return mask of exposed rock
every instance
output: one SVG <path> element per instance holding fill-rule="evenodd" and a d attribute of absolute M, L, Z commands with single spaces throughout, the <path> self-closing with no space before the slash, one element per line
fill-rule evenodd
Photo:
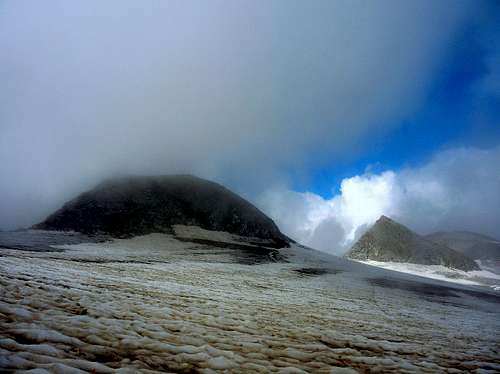
<path fill-rule="evenodd" d="M 174 175 L 172 176 L 128 177 L 110 179 L 70 201 L 44 221 L 34 226 L 34 228 L 47 230 L 76 231 L 88 234 L 103 233 L 118 237 L 124 237 L 147 234 L 155 232 L 164 233 L 172 233 L 172 225 L 193 225 L 209 230 L 224 231 L 246 237 L 252 237 L 267 240 L 271 246 L 280 247 L 288 246 L 290 239 L 285 236 L 271 219 L 250 203 L 219 184 L 188 175 Z"/>
<path fill-rule="evenodd" d="M 351 249 L 345 256 L 352 259 L 361 260 L 371 260 L 385 262 L 400 262 L 430 265 L 443 265 L 447 267 L 468 271 L 473 270 L 479 270 L 478 266 L 473 260 L 458 252 L 441 244 L 434 243 L 417 234 L 406 227 L 396 222 L 385 216 L 381 216 L 373 226 L 355 243 Z"/>

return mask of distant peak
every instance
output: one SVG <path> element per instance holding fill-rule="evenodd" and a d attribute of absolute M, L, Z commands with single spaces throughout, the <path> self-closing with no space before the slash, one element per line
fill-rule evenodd
<path fill-rule="evenodd" d="M 377 221 L 378 222 L 392 222 L 390 223 L 396 222 L 394 221 L 390 218 L 384 215 L 381 215 Z"/>
<path fill-rule="evenodd" d="M 462 254 L 447 247 L 427 240 L 409 229 L 405 226 L 391 219 L 384 215 L 382 215 L 371 229 L 361 236 L 346 255 L 346 257 L 357 260 L 372 260 L 386 262 L 401 262 L 428 265 L 441 265 L 466 271 L 479 269 L 478 265 L 471 259 Z"/>
<path fill-rule="evenodd" d="M 393 230 L 395 230 L 412 231 L 405 226 L 393 219 L 392 219 L 385 215 L 381 215 L 379 218 L 372 227 L 375 228 L 381 228 Z"/>

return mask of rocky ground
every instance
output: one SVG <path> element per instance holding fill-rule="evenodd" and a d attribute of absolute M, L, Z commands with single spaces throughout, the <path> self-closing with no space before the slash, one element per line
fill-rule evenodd
<path fill-rule="evenodd" d="M 481 287 L 451 284 L 388 271 L 330 256 L 298 246 L 262 253 L 239 246 L 237 236 L 179 227 L 179 235 L 153 234 L 136 238 L 84 244 L 58 245 L 63 251 L 35 251 L 31 248 L 0 248 L 0 372 L 61 373 L 165 373 L 212 373 L 216 372 L 257 373 L 444 372 L 500 372 L 500 299 L 497 293 Z"/>

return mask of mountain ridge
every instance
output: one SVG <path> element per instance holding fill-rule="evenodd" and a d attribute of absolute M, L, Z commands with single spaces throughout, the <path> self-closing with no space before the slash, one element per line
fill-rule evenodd
<path fill-rule="evenodd" d="M 500 240 L 494 238 L 490 236 L 485 235 L 469 231 L 439 231 L 426 235 L 425 238 L 429 240 L 449 247 L 473 259 L 490 260 L 500 260 Z"/>
<path fill-rule="evenodd" d="M 459 269 L 467 271 L 474 270 L 479 270 L 479 266 L 471 259 L 460 253 L 443 245 L 432 242 L 417 234 L 403 225 L 383 215 L 375 223 L 368 231 L 364 233 L 345 255 L 345 257 L 356 260 L 372 260 L 386 262 L 402 262 L 429 265 L 443 265 L 447 267 Z"/>
<path fill-rule="evenodd" d="M 273 220 L 249 202 L 220 184 L 190 175 L 177 175 L 147 176 L 132 176 L 107 179 L 92 189 L 82 193 L 75 198 L 65 203 L 63 207 L 51 214 L 43 221 L 32 227 L 38 229 L 82 232 L 86 234 L 103 233 L 118 237 L 124 237 L 147 234 L 155 232 L 171 233 L 173 224 L 198 226 L 207 230 L 224 231 L 241 236 L 258 238 L 268 240 L 270 245 L 277 247 L 286 247 L 292 241 L 281 232 Z"/>

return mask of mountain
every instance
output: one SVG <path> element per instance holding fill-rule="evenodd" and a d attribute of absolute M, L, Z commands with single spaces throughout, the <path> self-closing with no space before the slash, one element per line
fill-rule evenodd
<path fill-rule="evenodd" d="M 473 232 L 463 231 L 454 231 L 450 232 L 438 232 L 427 235 L 425 238 L 433 242 L 443 245 L 445 245 L 474 259 L 489 260 L 500 260 L 500 241 L 491 237 Z"/>
<path fill-rule="evenodd" d="M 129 177 L 109 179 L 91 190 L 83 193 L 67 203 L 60 209 L 32 228 L 38 229 L 81 232 L 87 234 L 103 233 L 118 237 L 127 237 L 152 233 L 172 233 L 172 225 L 187 225 L 198 226 L 206 230 L 223 231 L 245 237 L 256 238 L 268 241 L 268 246 L 281 247 L 288 246 L 290 239 L 283 234 L 272 220 L 250 203 L 219 184 L 189 175 L 172 175 L 168 176 Z"/>
<path fill-rule="evenodd" d="M 478 266 L 473 260 L 458 252 L 444 245 L 432 242 L 385 216 L 381 216 L 377 221 L 353 246 L 345 256 L 351 259 L 360 260 L 372 260 L 384 262 L 400 262 L 430 265 L 443 265 L 447 267 L 459 269 L 467 271 L 474 270 L 480 270 Z"/>

